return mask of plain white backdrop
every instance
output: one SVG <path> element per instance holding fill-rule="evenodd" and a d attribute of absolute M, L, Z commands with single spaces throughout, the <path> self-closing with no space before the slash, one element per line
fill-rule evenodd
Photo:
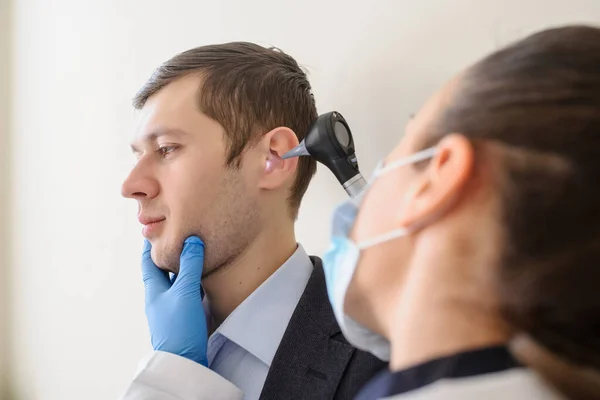
<path fill-rule="evenodd" d="M 120 198 L 120 185 L 133 163 L 128 145 L 135 128 L 135 115 L 129 102 L 156 66 L 176 53 L 203 44 L 240 40 L 281 47 L 308 69 L 320 112 L 338 110 L 347 118 L 354 133 L 361 170 L 368 176 L 380 157 L 384 156 L 400 138 L 409 115 L 439 86 L 460 69 L 490 51 L 540 28 L 574 22 L 600 23 L 599 0 L 373 0 L 306 0 L 302 2 L 275 0 L 166 1 L 152 0 L 15 0 L 8 11 L 6 0 L 0 0 L 0 149 L 10 153 L 10 166 L 0 151 L 0 186 L 5 202 L 2 224 L 9 253 L 0 248 L 1 292 L 10 315 L 4 321 L 2 349 L 9 350 L 7 361 L 15 400 L 103 400 L 117 398 L 134 373 L 139 358 L 149 349 L 139 264 L 142 241 L 134 201 Z M 321 255 L 328 245 L 329 213 L 346 195 L 330 173 L 321 167 L 305 198 L 297 226 L 297 237 L 311 254 Z M 11 70 L 11 92 L 5 91 L 8 64 Z M 6 110 L 10 110 L 10 132 L 6 134 Z"/>
<path fill-rule="evenodd" d="M 8 1 L 0 0 L 0 399 L 3 399 L 4 383 L 7 379 L 5 366 L 6 360 L 6 349 L 8 348 L 6 327 L 7 328 L 6 313 L 8 300 L 7 291 L 7 250 L 8 226 L 6 222 L 8 215 L 7 197 L 8 181 L 8 162 L 7 158 L 9 154 L 8 138 L 9 94 L 9 84 L 10 80 L 8 68 L 9 40 L 9 16 Z"/>

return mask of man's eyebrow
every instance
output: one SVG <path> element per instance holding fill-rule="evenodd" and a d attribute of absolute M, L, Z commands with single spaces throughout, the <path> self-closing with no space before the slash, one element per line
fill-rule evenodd
<path fill-rule="evenodd" d="M 150 142 L 155 141 L 159 138 L 163 136 L 170 136 L 181 137 L 187 135 L 187 132 L 180 129 L 155 129 L 151 133 L 143 135 L 137 142 Z M 132 151 L 135 153 L 141 152 L 134 142 L 130 146 Z"/>

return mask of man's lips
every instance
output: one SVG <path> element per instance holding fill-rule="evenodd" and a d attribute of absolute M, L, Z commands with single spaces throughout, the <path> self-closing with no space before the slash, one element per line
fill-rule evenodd
<path fill-rule="evenodd" d="M 138 218 L 139 222 L 143 225 L 148 225 L 159 222 L 163 221 L 166 219 L 163 217 L 148 217 L 139 215 Z"/>
<path fill-rule="evenodd" d="M 159 218 L 139 216 L 138 219 L 143 226 L 142 232 L 143 236 L 148 239 L 153 236 L 162 225 L 165 220 L 165 217 Z"/>

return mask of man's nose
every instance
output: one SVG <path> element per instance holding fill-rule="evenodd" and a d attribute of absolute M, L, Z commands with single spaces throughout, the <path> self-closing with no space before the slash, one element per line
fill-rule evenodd
<path fill-rule="evenodd" d="M 159 184 L 156 178 L 142 168 L 138 165 L 131 172 L 122 185 L 122 196 L 128 198 L 139 200 L 144 199 L 150 199 L 156 197 L 159 192 Z"/>

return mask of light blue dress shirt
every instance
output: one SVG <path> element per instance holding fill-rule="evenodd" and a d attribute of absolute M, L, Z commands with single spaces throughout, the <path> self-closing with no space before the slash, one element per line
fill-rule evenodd
<path fill-rule="evenodd" d="M 298 245 L 297 249 L 290 258 L 234 310 L 215 332 L 210 337 L 208 343 L 208 356 L 209 368 L 228 380 L 244 392 L 244 400 L 258 400 L 265 382 L 271 364 L 292 315 L 308 282 L 313 269 L 312 262 L 302 246 Z"/>

